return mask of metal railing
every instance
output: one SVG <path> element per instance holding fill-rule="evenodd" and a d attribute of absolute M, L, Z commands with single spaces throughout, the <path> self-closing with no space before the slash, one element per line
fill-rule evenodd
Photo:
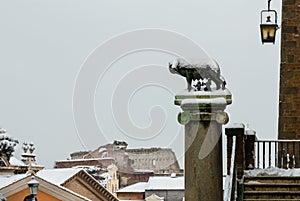
<path fill-rule="evenodd" d="M 231 201 L 237 199 L 235 198 L 236 190 L 236 173 L 235 168 L 236 162 L 235 164 L 236 152 L 236 136 L 233 136 L 232 143 L 232 148 L 230 166 L 230 175 L 227 175 L 226 179 L 225 183 L 226 181 L 224 192 L 224 201 Z"/>
<path fill-rule="evenodd" d="M 256 163 L 255 168 L 260 168 L 275 167 L 288 169 L 291 168 L 300 168 L 300 140 L 257 140 L 255 143 L 255 159 Z"/>
<path fill-rule="evenodd" d="M 235 200 L 239 201 L 243 200 L 244 194 L 244 186 L 243 182 L 245 170 L 250 170 L 254 168 L 260 168 L 264 169 L 270 167 L 276 167 L 285 169 L 294 168 L 300 168 L 300 140 L 258 140 L 256 136 L 256 132 L 245 128 L 243 125 L 234 126 L 225 128 L 225 133 L 227 137 L 227 173 L 224 192 L 224 201 L 230 201 Z"/>

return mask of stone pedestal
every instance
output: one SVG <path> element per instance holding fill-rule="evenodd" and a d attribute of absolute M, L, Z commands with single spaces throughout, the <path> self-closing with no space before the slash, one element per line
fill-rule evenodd
<path fill-rule="evenodd" d="M 228 116 L 224 111 L 227 105 L 231 103 L 231 93 L 227 90 L 219 90 L 211 92 L 184 92 L 175 96 L 175 104 L 180 106 L 183 111 L 178 116 L 178 121 L 185 126 L 185 201 L 223 201 L 223 187 L 222 154 L 222 125 L 228 122 Z"/>

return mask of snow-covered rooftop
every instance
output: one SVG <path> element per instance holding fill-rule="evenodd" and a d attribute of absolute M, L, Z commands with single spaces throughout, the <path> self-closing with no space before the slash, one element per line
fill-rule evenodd
<path fill-rule="evenodd" d="M 83 170 L 84 169 L 76 168 L 60 168 L 56 169 L 45 169 L 38 171 L 36 175 L 41 178 L 50 182 L 57 185 L 61 185 L 62 184 L 67 180 L 79 172 Z"/>
<path fill-rule="evenodd" d="M 109 160 L 114 160 L 114 158 L 110 157 L 106 157 L 102 158 L 95 158 L 81 159 L 83 158 L 79 159 L 72 159 L 58 160 L 55 162 L 63 162 L 78 161 L 87 161 L 102 160 L 106 160 L 111 159 Z"/>
<path fill-rule="evenodd" d="M 148 183 L 148 187 L 145 189 L 148 190 L 184 190 L 184 177 L 175 177 L 157 176 L 152 176 L 154 177 L 150 177 Z"/>
<path fill-rule="evenodd" d="M 153 170 L 145 169 L 134 169 L 134 173 L 153 173 L 154 171 Z"/>
<path fill-rule="evenodd" d="M 0 189 L 13 183 L 16 182 L 21 179 L 25 178 L 28 175 L 24 174 L 18 174 L 16 175 L 0 175 Z"/>
<path fill-rule="evenodd" d="M 59 186 L 65 182 L 67 180 L 83 169 L 75 168 L 62 168 L 60 169 L 47 169 L 41 170 L 36 173 L 37 176 L 49 182 Z M 27 176 L 29 175 L 23 174 L 17 174 L 15 175 L 0 175 L 0 188 L 2 188 Z"/>
<path fill-rule="evenodd" d="M 135 193 L 144 192 L 147 190 L 184 190 L 184 177 L 176 177 L 158 176 L 154 176 L 149 178 L 148 182 L 140 182 L 123 188 L 119 189 L 116 191 L 117 193 L 124 192 L 131 192 Z"/>
<path fill-rule="evenodd" d="M 123 192 L 121 193 L 134 192 L 138 193 L 141 192 L 145 192 L 145 190 L 148 186 L 148 183 L 146 182 L 138 182 L 138 183 L 122 188 L 117 190 L 116 192 L 118 193 Z"/>

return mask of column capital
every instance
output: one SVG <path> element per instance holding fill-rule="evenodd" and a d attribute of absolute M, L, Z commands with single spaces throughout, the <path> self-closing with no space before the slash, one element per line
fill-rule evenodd
<path fill-rule="evenodd" d="M 225 124 L 228 123 L 229 119 L 228 115 L 227 113 L 223 111 L 205 112 L 201 112 L 195 113 L 197 112 L 192 112 L 192 113 L 184 111 L 178 114 L 178 122 L 181 124 L 185 125 L 191 121 L 216 121 L 221 124 Z"/>
<path fill-rule="evenodd" d="M 214 120 L 221 124 L 226 124 L 229 120 L 228 114 L 224 111 L 227 105 L 232 103 L 231 94 L 228 89 L 220 90 L 208 92 L 199 91 L 195 92 L 190 92 L 184 91 L 175 96 L 175 105 L 180 105 L 183 112 L 179 113 L 178 118 L 179 123 L 185 125 L 191 121 L 210 121 Z"/>

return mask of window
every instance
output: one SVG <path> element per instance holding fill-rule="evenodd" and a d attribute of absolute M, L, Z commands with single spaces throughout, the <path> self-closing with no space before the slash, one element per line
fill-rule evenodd
<path fill-rule="evenodd" d="M 156 160 L 154 158 L 152 161 L 152 166 L 156 166 Z"/>

